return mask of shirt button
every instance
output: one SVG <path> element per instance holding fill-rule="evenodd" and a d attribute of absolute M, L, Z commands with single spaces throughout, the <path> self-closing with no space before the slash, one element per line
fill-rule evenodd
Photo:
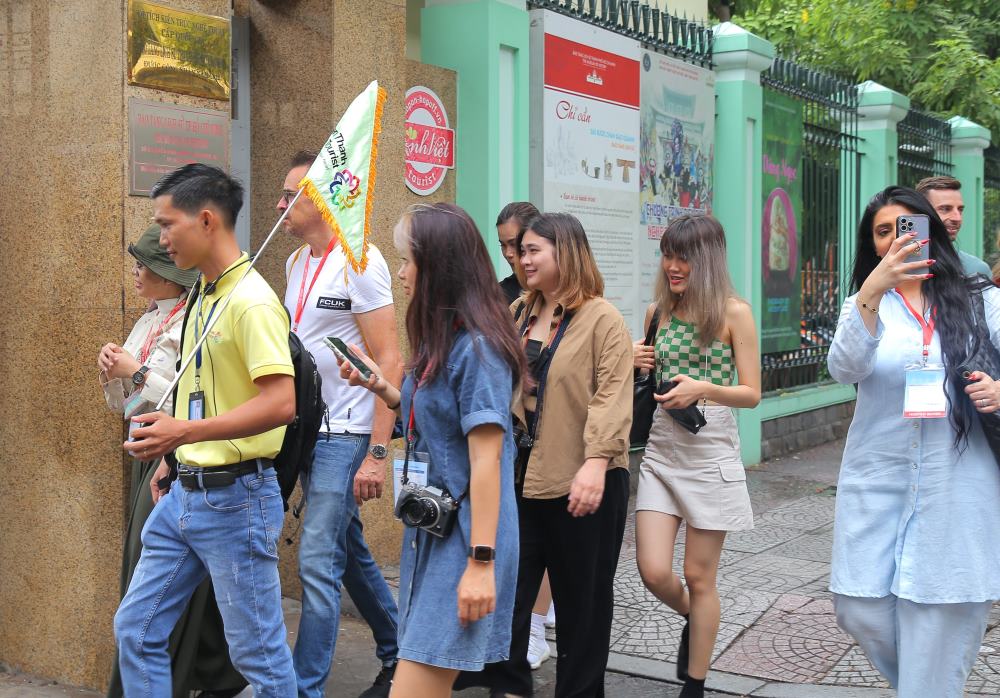
<path fill-rule="evenodd" d="M 914 422 L 913 427 L 915 428 L 919 428 L 919 424 L 918 422 Z"/>
<path fill-rule="evenodd" d="M 918 446 L 918 444 L 917 443 L 913 443 L 911 447 L 913 448 L 917 448 Z"/>
<path fill-rule="evenodd" d="M 411 542 L 411 548 L 415 550 L 417 546 L 416 547 L 416 542 L 415 540 Z"/>

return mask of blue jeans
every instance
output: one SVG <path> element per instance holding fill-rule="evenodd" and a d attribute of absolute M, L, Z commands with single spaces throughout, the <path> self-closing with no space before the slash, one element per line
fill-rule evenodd
<path fill-rule="evenodd" d="M 124 694 L 130 698 L 141 696 L 156 698 L 172 695 L 171 664 L 168 652 L 169 636 L 196 587 L 207 577 L 211 576 L 234 666 L 247 680 L 258 698 L 292 698 L 296 693 L 295 678 L 283 620 L 277 551 L 284 517 L 282 499 L 273 469 L 240 476 L 234 484 L 223 488 L 187 491 L 177 481 L 154 508 L 141 533 L 143 548 L 129 587 L 116 614 L 114 624 Z"/>
<path fill-rule="evenodd" d="M 340 588 L 343 583 L 372 632 L 377 645 L 376 654 L 385 666 L 395 662 L 397 651 L 398 609 L 380 569 L 372 557 L 363 537 L 363 527 L 353 495 L 353 479 L 366 456 L 370 435 L 346 434 L 320 434 L 310 471 L 302 476 L 305 508 L 300 546 L 300 576 L 302 584 L 302 611 L 298 635 L 294 650 L 294 663 L 300 698 L 322 698 L 331 666 L 339 625 L 341 594 Z"/>

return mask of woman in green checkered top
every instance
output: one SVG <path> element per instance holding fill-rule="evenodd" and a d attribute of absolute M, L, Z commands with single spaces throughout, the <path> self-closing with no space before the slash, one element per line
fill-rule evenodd
<path fill-rule="evenodd" d="M 664 409 L 657 409 L 640 469 L 636 511 L 637 564 L 646 588 L 684 618 L 677 663 L 677 676 L 685 682 L 681 698 L 701 697 L 720 620 L 720 606 L 716 583 L 717 570 L 726 532 L 753 528 L 753 520 L 733 408 L 756 406 L 760 399 L 760 361 L 755 323 L 750 306 L 735 294 L 727 267 L 725 233 L 716 218 L 706 215 L 673 218 L 660 242 L 662 257 L 655 302 L 646 313 L 646 335 L 655 317 L 657 328 L 653 347 L 635 343 L 635 367 L 655 371 L 659 381 L 674 381 L 675 387 L 655 397 Z M 686 430 L 666 411 L 695 405 L 708 423 L 694 434 Z M 683 582 L 673 568 L 673 552 L 681 522 L 687 522 Z"/>

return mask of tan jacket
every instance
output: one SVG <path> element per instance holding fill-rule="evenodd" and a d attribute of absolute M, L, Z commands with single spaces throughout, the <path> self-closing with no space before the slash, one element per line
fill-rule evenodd
<path fill-rule="evenodd" d="M 524 479 L 523 497 L 535 499 L 551 499 L 567 495 L 577 471 L 588 457 L 610 458 L 609 467 L 628 467 L 629 433 L 632 419 L 633 373 L 632 341 L 623 317 L 615 307 L 603 298 L 595 298 L 586 302 L 575 312 L 555 353 L 547 377 L 541 418 Z M 513 398 L 513 414 L 521 424 L 525 423 L 524 393 L 517 385 Z M 518 326 L 532 314 L 529 308 L 524 310 Z M 520 298 L 510 306 L 513 314 L 521 302 Z"/>

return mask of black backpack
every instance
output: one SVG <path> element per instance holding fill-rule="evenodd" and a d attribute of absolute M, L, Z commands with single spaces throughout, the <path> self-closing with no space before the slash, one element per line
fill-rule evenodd
<path fill-rule="evenodd" d="M 274 459 L 274 466 L 281 491 L 285 511 L 289 510 L 288 501 L 302 472 L 308 470 L 320 427 L 326 415 L 326 405 L 322 396 L 322 380 L 314 358 L 295 333 L 289 331 L 289 347 L 294 373 L 296 412 L 295 418 L 287 427 L 280 451 Z M 184 335 L 188 318 L 197 298 L 199 288 L 197 284 L 189 293 L 183 321 L 180 347 L 184 347 Z M 176 476 L 176 459 L 169 453 L 169 462 L 172 468 L 171 479 Z M 180 369 L 183 357 L 179 355 L 176 368 Z M 177 405 L 177 387 L 174 391 L 174 405 Z"/>
<path fill-rule="evenodd" d="M 322 379 L 314 358 L 295 333 L 289 331 L 289 348 L 295 373 L 296 415 L 292 423 L 287 426 L 282 446 L 274 461 L 285 509 L 288 510 L 288 502 L 301 472 L 307 471 L 310 465 L 319 430 L 326 415 L 326 405 L 322 396 Z"/>

